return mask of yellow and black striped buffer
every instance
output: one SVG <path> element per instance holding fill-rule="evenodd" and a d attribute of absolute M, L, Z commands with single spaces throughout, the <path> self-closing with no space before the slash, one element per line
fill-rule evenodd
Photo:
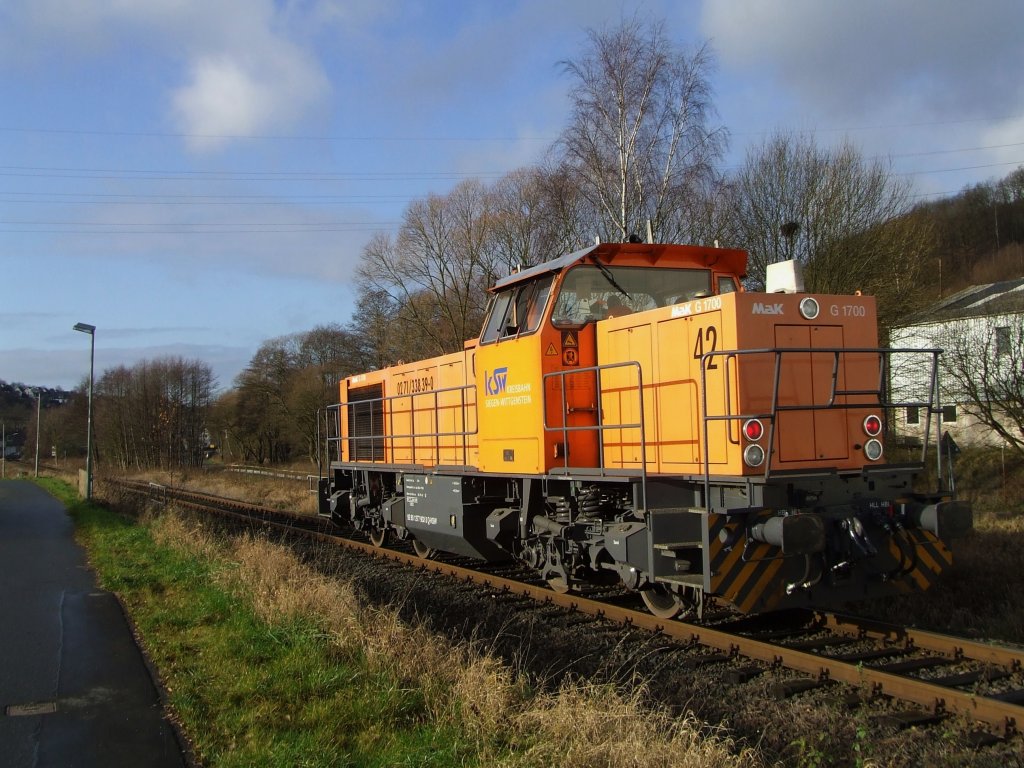
<path fill-rule="evenodd" d="M 807 561 L 801 557 L 783 557 L 778 547 L 748 540 L 742 524 L 727 516 L 712 514 L 708 516 L 707 567 L 710 573 L 709 592 L 727 600 L 743 613 L 770 610 L 800 601 L 801 595 L 786 596 L 786 582 L 800 580 Z M 826 603 L 887 594 L 920 592 L 929 588 L 952 563 L 952 552 L 933 534 L 923 529 L 910 529 L 889 538 L 887 546 L 880 546 L 876 556 L 858 561 L 861 577 L 837 582 L 816 579 L 814 599 Z M 865 579 L 864 574 L 888 574 L 886 579 Z M 822 563 L 819 556 L 815 556 L 819 575 Z"/>
<path fill-rule="evenodd" d="M 774 607 L 783 596 L 780 574 L 784 562 L 777 547 L 761 543 L 746 543 L 742 527 L 739 523 L 729 521 L 728 516 L 711 514 L 708 520 L 709 529 L 708 566 L 710 570 L 710 592 L 731 601 L 741 612 L 749 612 L 755 609 L 765 610 Z"/>
<path fill-rule="evenodd" d="M 909 529 L 902 532 L 902 542 L 894 538 L 889 541 L 889 554 L 897 560 L 906 559 L 909 552 L 912 552 L 912 561 L 907 566 L 909 570 L 902 582 L 908 591 L 922 591 L 929 588 L 943 572 L 952 566 L 952 553 L 934 533 L 921 529 Z"/>

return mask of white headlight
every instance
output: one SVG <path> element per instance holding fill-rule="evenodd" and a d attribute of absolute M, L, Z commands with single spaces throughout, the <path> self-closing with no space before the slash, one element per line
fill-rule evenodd
<path fill-rule="evenodd" d="M 876 461 L 881 458 L 883 451 L 883 447 L 880 441 L 875 439 L 871 439 L 866 442 L 863 449 L 866 457 L 871 461 Z"/>
<path fill-rule="evenodd" d="M 743 452 L 743 457 L 744 461 L 748 466 L 755 467 L 759 466 L 765 461 L 765 453 L 761 446 L 756 444 L 751 444 L 746 447 Z"/>
<path fill-rule="evenodd" d="M 819 315 L 820 309 L 818 302 L 813 297 L 804 297 L 799 304 L 799 309 L 800 313 L 805 319 L 812 320 L 816 319 Z"/>

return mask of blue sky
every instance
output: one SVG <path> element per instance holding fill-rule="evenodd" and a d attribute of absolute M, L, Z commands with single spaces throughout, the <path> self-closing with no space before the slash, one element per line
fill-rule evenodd
<path fill-rule="evenodd" d="M 97 370 L 170 354 L 207 361 L 225 388 L 265 339 L 350 320 L 354 299 L 348 283 L 362 248 L 375 231 L 394 229 L 407 202 L 474 176 L 489 181 L 540 158 L 566 122 L 568 81 L 557 63 L 579 52 L 588 28 L 613 24 L 624 15 L 663 19 L 673 38 L 687 46 L 710 40 L 718 65 L 713 80 L 719 120 L 733 135 L 724 168 L 739 165 L 748 149 L 774 130 L 813 130 L 822 145 L 848 137 L 870 156 L 886 156 L 921 196 L 954 193 L 965 185 L 1003 176 L 1024 162 L 1024 5 L 1017 0 L 886 0 L 690 1 L 648 0 L 323 0 L 0 0 L 0 380 L 72 388 L 88 371 L 88 338 L 71 330 L 77 321 L 96 325 Z"/>

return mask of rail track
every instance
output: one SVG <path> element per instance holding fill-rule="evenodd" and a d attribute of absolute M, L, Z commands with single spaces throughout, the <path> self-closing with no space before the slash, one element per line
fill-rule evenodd
<path fill-rule="evenodd" d="M 896 727 L 927 724 L 958 715 L 980 724 L 975 734 L 978 745 L 1016 737 L 1024 723 L 1024 649 L 1015 649 L 833 613 L 796 611 L 775 615 L 745 617 L 724 613 L 699 624 L 658 618 L 637 607 L 596 595 L 561 594 L 522 576 L 515 567 L 471 568 L 467 558 L 422 559 L 406 547 L 379 547 L 344 533 L 322 518 L 273 510 L 218 496 L 159 485 L 120 480 L 111 482 L 128 493 L 175 503 L 195 511 L 211 513 L 307 536 L 412 567 L 479 584 L 491 591 L 542 602 L 667 637 L 681 645 L 708 649 L 700 663 L 711 664 L 745 658 L 752 663 L 733 667 L 727 677 L 740 684 L 772 668 L 797 671 L 803 676 L 776 685 L 776 695 L 783 697 L 825 686 L 836 686 L 837 696 L 847 706 L 869 705 L 871 701 L 884 698 L 916 705 L 884 716 Z"/>

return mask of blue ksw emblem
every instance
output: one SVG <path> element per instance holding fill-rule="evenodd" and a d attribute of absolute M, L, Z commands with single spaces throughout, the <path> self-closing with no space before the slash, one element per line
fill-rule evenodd
<path fill-rule="evenodd" d="M 485 369 L 485 385 L 486 393 L 491 396 L 495 396 L 504 392 L 507 384 L 508 372 L 507 366 L 495 369 L 490 375 Z"/>

